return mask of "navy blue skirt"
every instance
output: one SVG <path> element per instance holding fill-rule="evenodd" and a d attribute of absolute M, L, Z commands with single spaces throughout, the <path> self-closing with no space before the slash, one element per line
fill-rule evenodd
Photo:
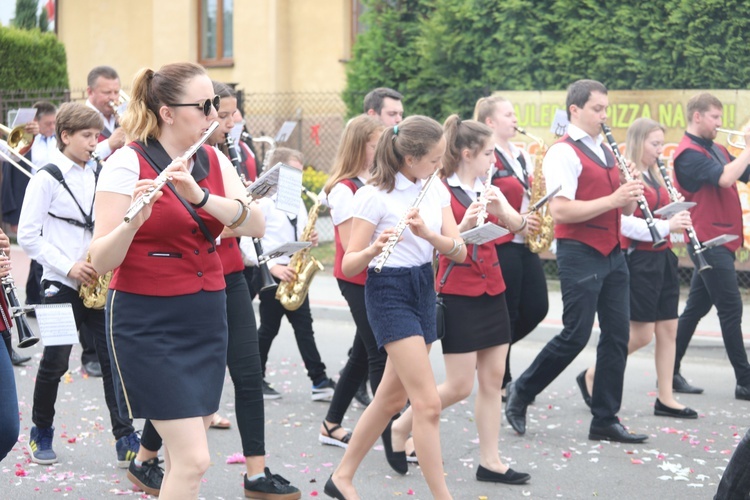
<path fill-rule="evenodd" d="M 107 342 L 112 364 L 113 379 L 119 412 L 125 418 L 146 418 L 158 420 L 168 420 L 211 415 L 218 410 L 225 376 L 227 353 L 226 295 L 224 290 L 213 292 L 200 291 L 194 294 L 171 297 L 148 296 L 109 290 L 105 309 Z"/>
<path fill-rule="evenodd" d="M 436 317 L 436 294 L 434 288 L 434 279 L 431 263 L 416 267 L 384 267 L 380 273 L 376 273 L 373 268 L 368 269 L 368 274 L 365 286 L 365 297 L 367 316 L 379 348 L 383 352 L 386 344 L 412 336 L 422 336 L 427 345 L 437 340 Z"/>

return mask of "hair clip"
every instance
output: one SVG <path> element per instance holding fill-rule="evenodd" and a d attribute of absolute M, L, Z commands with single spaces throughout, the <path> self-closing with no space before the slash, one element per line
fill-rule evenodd
<path fill-rule="evenodd" d="M 393 129 L 394 135 L 398 136 L 398 125 L 394 125 Z"/>

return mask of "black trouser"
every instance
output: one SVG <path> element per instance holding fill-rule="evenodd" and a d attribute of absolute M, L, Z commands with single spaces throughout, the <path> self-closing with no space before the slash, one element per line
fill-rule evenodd
<path fill-rule="evenodd" d="M 613 250 L 608 256 L 604 256 L 593 248 L 576 241 L 558 239 L 557 258 L 563 302 L 563 331 L 548 342 L 529 367 L 515 382 L 519 398 L 525 402 L 529 402 L 555 379 L 577 356 L 586 345 L 590 337 L 595 317 L 598 313 L 601 332 L 597 349 L 596 368 L 597 375 L 592 392 L 592 426 L 605 426 L 618 422 L 616 415 L 620 408 L 629 337 L 629 272 L 622 252 L 618 249 Z"/>
<path fill-rule="evenodd" d="M 261 323 L 258 332 L 262 370 L 265 377 L 268 356 L 272 342 L 278 334 L 282 318 L 286 316 L 293 328 L 298 348 L 307 370 L 308 376 L 314 384 L 318 384 L 326 379 L 326 367 L 321 358 L 315 342 L 308 296 L 296 311 L 287 311 L 275 297 L 276 288 L 260 292 L 260 303 L 259 310 Z"/>
<path fill-rule="evenodd" d="M 501 245 L 497 245 L 496 249 L 506 287 L 505 294 L 511 329 L 511 345 L 522 339 L 535 329 L 540 322 L 546 317 L 549 305 L 546 279 L 541 261 L 538 255 L 530 251 L 526 245 L 518 243 L 509 242 Z M 509 345 L 506 361 L 506 368 L 502 386 L 505 387 L 512 379 L 510 368 L 510 357 L 511 349 Z"/>
<path fill-rule="evenodd" d="M 675 366 L 674 373 L 679 373 L 681 360 L 685 353 L 699 321 L 709 312 L 712 306 L 716 306 L 726 351 L 734 370 L 737 383 L 744 386 L 750 385 L 750 366 L 744 344 L 741 324 L 743 309 L 743 305 L 737 281 L 737 277 L 734 265 L 735 255 L 724 246 L 704 250 L 703 255 L 712 269 L 699 272 L 696 264 L 692 277 L 690 290 L 685 308 L 678 320 Z M 694 258 L 692 248 L 688 246 L 690 257 Z"/>
<path fill-rule="evenodd" d="M 262 389 L 262 375 L 258 345 L 258 338 L 254 314 L 247 284 L 242 272 L 225 275 L 227 300 L 228 342 L 227 362 L 235 390 L 235 403 L 236 415 L 243 448 L 243 456 L 265 456 L 264 439 L 264 403 Z M 141 438 L 141 445 L 148 450 L 157 451 L 161 446 L 162 440 L 150 421 L 146 421 Z"/>
<path fill-rule="evenodd" d="M 258 268 L 254 266 L 246 266 L 244 269 L 243 274 L 247 284 L 249 291 L 251 299 L 252 300 L 257 296 L 258 292 L 255 282 Z"/>
<path fill-rule="evenodd" d="M 387 356 L 379 350 L 367 317 L 365 302 L 364 286 L 337 279 L 339 287 L 348 304 L 356 326 L 355 335 L 350 355 L 335 389 L 334 394 L 325 419 L 329 422 L 339 424 L 343 421 L 344 415 L 362 382 L 369 372 L 370 384 L 374 395 L 383 375 Z"/>
<path fill-rule="evenodd" d="M 26 292 L 26 304 L 41 304 L 41 283 L 43 272 L 43 266 L 34 260 L 30 261 L 29 273 L 27 279 L 25 288 Z"/>
<path fill-rule="evenodd" d="M 750 494 L 750 430 L 748 430 L 745 435 L 736 448 L 723 474 L 716 493 L 714 500 L 746 500 Z"/>
<path fill-rule="evenodd" d="M 134 432 L 131 420 L 120 417 L 115 396 L 109 356 L 105 337 L 104 310 L 87 309 L 78 295 L 78 291 L 60 283 L 44 280 L 42 285 L 45 290 L 51 283 L 60 289 L 57 293 L 43 298 L 43 304 L 72 304 L 76 327 L 80 330 L 85 324 L 92 334 L 96 353 L 102 368 L 105 399 L 109 412 L 114 435 L 117 440 Z M 37 427 L 47 428 L 54 424 L 55 406 L 60 380 L 68 369 L 72 345 L 45 346 L 36 379 L 33 403 L 32 420 Z"/>

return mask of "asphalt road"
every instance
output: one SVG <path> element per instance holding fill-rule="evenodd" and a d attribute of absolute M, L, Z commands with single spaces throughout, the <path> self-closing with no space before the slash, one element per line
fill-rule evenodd
<path fill-rule="evenodd" d="M 601 498 L 624 499 L 711 498 L 732 451 L 750 423 L 750 403 L 733 399 L 734 375 L 720 347 L 690 347 L 682 371 L 694 383 L 707 389 L 702 396 L 682 396 L 681 401 L 699 411 L 699 420 L 685 421 L 653 416 L 655 392 L 652 348 L 636 354 L 629 359 L 621 420 L 635 431 L 650 434 L 648 443 L 633 446 L 587 440 L 590 415 L 577 390 L 574 376 L 595 359 L 595 350 L 590 346 L 529 408 L 527 436 L 518 437 L 504 421 L 499 443 L 502 455 L 516 470 L 532 473 L 531 483 L 519 487 L 476 482 L 474 476 L 479 457 L 473 414 L 474 397 L 445 411 L 440 426 L 447 481 L 456 499 L 528 498 Z M 100 380 L 81 376 L 78 347 L 73 352 L 70 373 L 61 384 L 57 406 L 55 446 L 61 462 L 53 466 L 38 466 L 29 462 L 24 447 L 29 432 L 33 383 L 42 349 L 38 346 L 26 350 L 34 359 L 24 368 L 15 368 L 21 415 L 21 442 L 0 465 L 0 499 L 94 499 L 123 495 L 143 498 L 145 494 L 134 491 L 122 470 L 116 468 L 115 451 Z M 268 380 L 283 392 L 283 399 L 265 403 L 268 465 L 303 490 L 303 498 L 323 497 L 323 485 L 344 451 L 318 444 L 317 432 L 328 405 L 310 400 L 310 383 L 305 374 L 290 327 L 285 322 L 270 354 Z M 209 499 L 243 498 L 242 481 L 244 465 L 226 463 L 229 457 L 242 451 L 233 411 L 233 388 L 227 374 L 220 412 L 232 421 L 232 430 L 209 430 L 209 441 L 213 461 L 202 486 L 201 497 Z M 417 466 L 412 466 L 408 475 L 402 477 L 390 470 L 379 443 L 368 455 L 355 480 L 363 498 L 382 499 L 400 497 L 427 499 L 431 496 Z M 336 376 L 352 338 L 352 322 L 325 318 L 315 320 L 319 348 L 332 376 Z M 514 347 L 513 372 L 519 374 L 543 345 L 544 336 L 535 333 Z M 445 376 L 439 345 L 431 353 L 437 381 Z M 362 411 L 354 406 L 347 414 L 346 426 L 352 427 Z"/>

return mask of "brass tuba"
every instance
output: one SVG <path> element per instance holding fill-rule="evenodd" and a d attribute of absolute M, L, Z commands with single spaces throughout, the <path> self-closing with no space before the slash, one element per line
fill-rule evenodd
<path fill-rule="evenodd" d="M 554 221 L 549 211 L 548 205 L 545 204 L 537 210 L 537 212 L 541 220 L 540 228 L 536 231 L 529 230 L 526 235 L 526 242 L 530 250 L 534 253 L 539 253 L 548 250 L 554 238 Z M 519 127 L 515 127 L 518 132 L 525 135 L 538 144 L 538 149 L 534 158 L 534 167 L 530 199 L 530 205 L 532 205 L 544 197 L 547 192 L 546 184 L 542 169 L 543 159 L 547 151 L 547 147 L 542 139 L 527 132 Z"/>
<path fill-rule="evenodd" d="M 275 297 L 286 310 L 295 311 L 301 306 L 307 296 L 312 280 L 316 272 L 324 270 L 323 266 L 315 257 L 310 254 L 310 246 L 294 253 L 288 265 L 295 273 L 295 277 L 292 281 L 286 282 L 282 281 L 278 286 Z M 310 241 L 315 228 L 321 202 L 320 198 L 308 190 L 303 188 L 308 197 L 313 200 L 313 204 L 308 213 L 308 220 L 299 241 Z"/>

